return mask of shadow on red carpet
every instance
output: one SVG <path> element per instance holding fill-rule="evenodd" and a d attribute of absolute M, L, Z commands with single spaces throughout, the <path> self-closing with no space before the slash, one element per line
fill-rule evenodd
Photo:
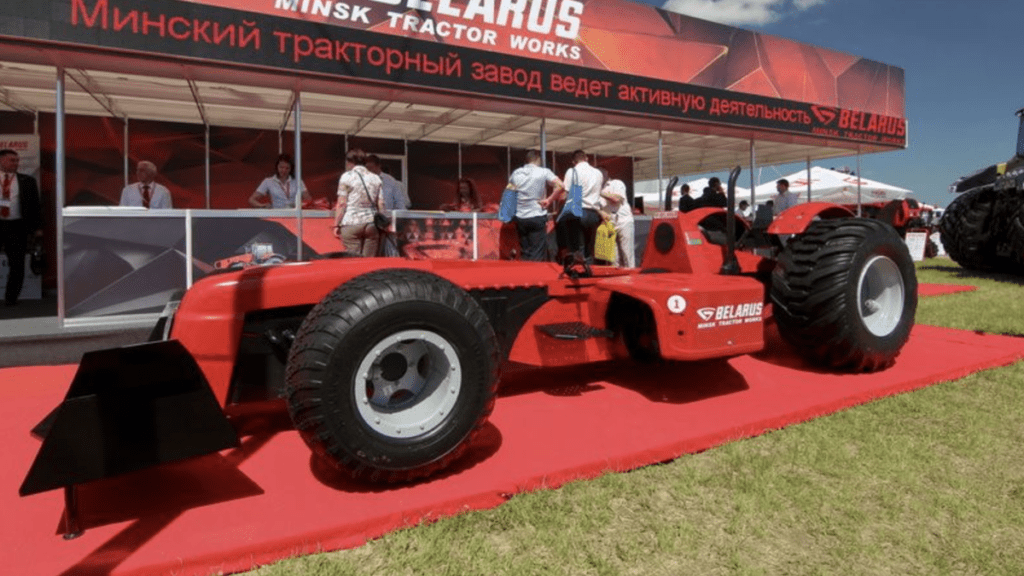
<path fill-rule="evenodd" d="M 80 489 L 83 522 L 88 529 L 80 538 L 65 542 L 59 535 L 63 499 L 59 490 L 20 499 L 16 492 L 40 444 L 27 431 L 60 400 L 74 372 L 75 366 L 0 369 L 0 427 L 7 438 L 5 466 L 0 472 L 0 500 L 5 518 L 0 529 L 0 564 L 8 574 L 176 574 L 181 575 L 241 571 L 290 556 L 354 546 L 393 530 L 469 510 L 495 507 L 514 494 L 660 462 L 886 396 L 952 379 L 1024 358 L 1024 339 L 917 325 L 906 348 L 893 368 L 877 374 L 845 375 L 810 369 L 772 334 L 767 352 L 720 361 L 642 365 L 630 362 L 601 364 L 575 369 L 540 370 L 515 367 L 506 374 L 492 418 L 458 466 L 427 482 L 389 487 L 358 485 L 314 458 L 278 408 L 243 424 L 246 434 L 239 449 L 89 484 Z"/>

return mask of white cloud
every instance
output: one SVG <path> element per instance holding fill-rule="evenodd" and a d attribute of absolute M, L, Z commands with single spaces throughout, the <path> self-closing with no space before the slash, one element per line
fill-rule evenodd
<path fill-rule="evenodd" d="M 827 0 L 794 0 L 793 4 L 798 11 L 802 11 L 817 5 L 824 4 Z"/>
<path fill-rule="evenodd" d="M 666 0 L 662 6 L 666 10 L 729 25 L 747 25 L 760 26 L 779 20 L 788 12 L 803 11 L 826 2 L 828 0 Z"/>

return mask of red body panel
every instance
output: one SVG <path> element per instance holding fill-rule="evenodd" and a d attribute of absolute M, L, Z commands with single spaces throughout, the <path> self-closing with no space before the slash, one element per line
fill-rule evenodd
<path fill-rule="evenodd" d="M 253 311 L 315 304 L 324 298 L 330 291 L 356 276 L 384 268 L 403 268 L 430 271 L 467 290 L 504 288 L 547 287 L 552 295 L 568 303 L 563 309 L 552 304 L 553 311 L 538 318 L 550 318 L 550 323 L 581 320 L 573 311 L 594 305 L 588 302 L 592 284 L 603 275 L 627 273 L 613 268 L 597 268 L 597 277 L 576 281 L 563 277 L 562 267 L 551 263 L 448 260 L 409 260 L 394 258 L 346 258 L 252 268 L 205 278 L 195 284 L 185 295 L 175 317 L 170 337 L 179 340 L 188 349 L 204 372 L 218 400 L 225 402 L 246 314 Z M 593 357 L 585 356 L 571 363 L 592 361 L 609 357 L 603 352 Z"/>
<path fill-rule="evenodd" d="M 541 367 L 554 367 L 609 360 L 626 356 L 625 348 L 607 338 L 591 338 L 583 340 L 563 340 L 553 338 L 543 333 L 539 326 L 572 322 L 580 322 L 599 329 L 607 328 L 605 315 L 610 293 L 595 290 L 594 282 L 587 282 L 577 290 L 564 286 L 569 289 L 545 304 L 535 312 L 521 330 L 510 352 L 509 360 L 524 364 Z M 553 286 L 557 294 L 559 286 Z"/>
<path fill-rule="evenodd" d="M 661 357 L 671 360 L 694 360 L 732 356 L 759 351 L 764 348 L 763 323 L 765 287 L 760 281 L 742 276 L 728 276 L 704 274 L 682 274 L 667 273 L 628 276 L 604 280 L 597 285 L 599 289 L 623 293 L 648 304 L 654 314 Z"/>
<path fill-rule="evenodd" d="M 702 208 L 684 213 L 679 211 L 674 218 L 657 218 L 653 220 L 644 254 L 643 269 L 661 269 L 673 272 L 701 274 L 718 274 L 724 260 L 726 250 L 725 246 L 714 244 L 709 241 L 701 230 L 700 223 L 709 217 L 725 213 L 719 208 Z M 661 252 L 656 245 L 656 230 L 662 223 L 672 227 L 674 239 L 672 247 L 666 252 Z M 746 252 L 738 251 L 736 255 L 742 271 L 746 273 L 754 273 L 764 259 Z M 736 217 L 736 230 L 744 230 L 749 228 L 749 224 L 741 218 Z"/>
<path fill-rule="evenodd" d="M 827 219 L 856 216 L 854 213 L 839 205 L 822 202 L 809 202 L 786 209 L 776 217 L 768 227 L 767 232 L 773 234 L 798 234 L 804 232 L 815 218 Z"/>
<path fill-rule="evenodd" d="M 614 339 L 603 337 L 562 341 L 543 332 L 539 326 L 577 322 L 598 330 L 606 329 L 608 306 L 612 293 L 619 292 L 647 304 L 654 313 L 663 357 L 684 360 L 731 356 L 759 350 L 763 347 L 762 322 L 763 284 L 751 278 L 718 275 L 726 248 L 709 242 L 700 229 L 701 220 L 723 211 L 705 208 L 654 222 L 673 226 L 675 241 L 663 254 L 655 248 L 653 230 L 647 246 L 644 268 L 661 268 L 671 273 L 647 274 L 607 267 L 595 267 L 593 277 L 574 279 L 566 276 L 561 266 L 551 263 L 449 260 L 413 260 L 393 258 L 347 258 L 249 268 L 203 278 L 186 293 L 175 316 L 170 337 L 179 340 L 195 358 L 221 404 L 225 404 L 247 312 L 316 304 L 335 288 L 357 276 L 384 268 L 409 268 L 432 272 L 467 290 L 543 287 L 551 299 L 534 312 L 522 327 L 509 352 L 509 360 L 537 366 L 561 366 L 607 360 L 623 355 L 626 349 Z M 763 259 L 740 251 L 736 255 L 744 272 L 756 272 Z M 674 313 L 667 303 L 674 296 L 684 297 L 686 310 Z M 710 313 L 712 317 L 702 319 L 698 312 Z M 738 228 L 747 225 L 737 218 Z"/>

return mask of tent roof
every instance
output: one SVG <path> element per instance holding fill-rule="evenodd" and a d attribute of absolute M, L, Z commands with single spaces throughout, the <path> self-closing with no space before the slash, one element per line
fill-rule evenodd
<path fill-rule="evenodd" d="M 716 171 L 750 163 L 750 141 L 756 141 L 756 159 L 759 166 L 846 156 L 891 150 L 891 147 L 757 129 L 550 105 L 532 102 L 330 78 L 280 74 L 257 69 L 137 56 L 0 41 L 0 76 L 5 79 L 0 91 L 0 109 L 30 113 L 55 111 L 57 66 L 65 69 L 65 112 L 71 114 L 290 131 L 294 123 L 290 109 L 297 93 L 301 100 L 301 123 L 303 132 L 525 148 L 539 147 L 542 121 L 547 134 L 547 149 L 564 153 L 580 148 L 600 156 L 635 157 L 634 178 L 638 180 L 657 178 L 659 130 L 663 141 L 662 164 L 664 175 Z"/>
<path fill-rule="evenodd" d="M 862 203 L 886 201 L 905 198 L 911 191 L 900 187 L 816 166 L 812 166 L 810 186 L 812 199 L 842 203 L 856 203 L 859 183 Z M 795 194 L 803 201 L 807 197 L 808 183 L 807 170 L 802 170 L 785 177 L 790 183 L 790 192 Z M 755 189 L 755 201 L 759 203 L 770 199 L 777 195 L 775 180 L 758 185 Z"/>

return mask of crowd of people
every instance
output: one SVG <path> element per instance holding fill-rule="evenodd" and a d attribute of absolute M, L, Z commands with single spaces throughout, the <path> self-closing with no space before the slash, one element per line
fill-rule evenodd
<path fill-rule="evenodd" d="M 695 198 L 691 196 L 691 187 L 685 183 L 680 186 L 680 197 L 678 203 L 678 211 L 686 212 L 705 207 L 726 207 L 728 200 L 722 182 L 718 177 L 711 177 L 708 182 L 708 186 L 703 189 L 701 196 Z M 790 184 L 787 179 L 783 178 L 776 181 L 776 196 L 759 206 L 753 206 L 746 200 L 740 200 L 737 205 L 737 213 L 746 220 L 752 222 L 758 214 L 759 209 L 766 209 L 773 217 L 785 210 L 798 204 L 799 200 L 796 195 L 789 191 Z"/>
<path fill-rule="evenodd" d="M 614 228 L 617 251 L 616 266 L 635 267 L 634 236 L 634 208 L 629 201 L 625 184 L 621 179 L 611 178 L 606 169 L 593 167 L 583 149 L 573 152 L 570 166 L 561 178 L 543 165 L 543 158 L 539 150 L 528 150 L 523 165 L 513 171 L 507 185 L 518 193 L 513 221 L 520 244 L 519 257 L 524 260 L 543 261 L 555 258 L 567 265 L 593 263 L 596 231 L 603 222 Z M 345 156 L 345 171 L 339 178 L 331 228 L 345 251 L 365 256 L 398 255 L 392 218 L 393 211 L 409 209 L 411 205 L 407 189 L 383 168 L 379 156 L 352 148 Z M 293 159 L 282 153 L 276 158 L 273 174 L 262 180 L 247 201 L 254 208 L 294 208 L 310 201 L 310 194 L 304 183 L 295 179 Z M 137 181 L 122 189 L 120 205 L 156 209 L 173 207 L 172 196 L 165 186 L 156 182 L 157 168 L 153 162 L 144 160 L 137 164 Z M 461 176 L 455 183 L 453 200 L 438 207 L 447 212 L 497 212 L 497 204 L 484 205 L 473 179 Z M 700 197 L 692 197 L 688 183 L 681 186 L 677 210 L 685 212 L 705 207 L 724 208 L 728 202 L 721 179 L 712 176 Z M 737 205 L 740 216 L 752 222 L 761 214 L 774 215 L 798 203 L 786 179 L 781 179 L 775 184 L 779 195 L 756 208 L 744 199 Z M 555 217 L 558 255 L 548 255 L 547 232 L 551 209 L 565 200 L 565 207 Z"/>

